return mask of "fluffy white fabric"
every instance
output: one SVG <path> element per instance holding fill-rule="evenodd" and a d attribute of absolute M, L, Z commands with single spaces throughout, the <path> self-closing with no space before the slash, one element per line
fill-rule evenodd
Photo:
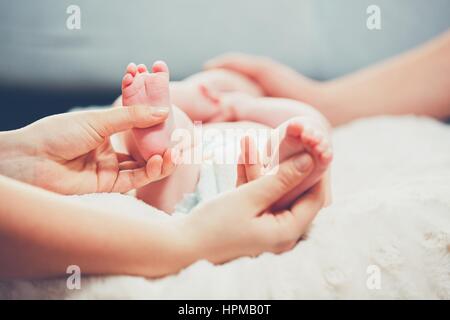
<path fill-rule="evenodd" d="M 411 117 L 381 117 L 358 121 L 336 130 L 334 134 L 335 159 L 333 166 L 333 182 L 334 200 L 331 206 L 322 210 L 311 228 L 306 240 L 300 242 L 295 249 L 282 255 L 264 254 L 256 258 L 242 258 L 220 266 L 215 266 L 205 261 L 198 262 L 175 275 L 156 280 L 127 276 L 105 277 L 82 277 L 82 290 L 67 290 L 65 279 L 44 281 L 0 283 L 0 298 L 67 298 L 71 299 L 124 298 L 162 299 L 171 298 L 237 298 L 268 299 L 315 298 L 335 299 L 356 298 L 429 298 L 450 299 L 450 127 L 430 119 Z M 157 211 L 128 196 L 114 195 L 94 195 L 83 199 L 112 208 L 124 208 L 126 212 L 153 214 Z M 380 270 L 380 289 L 369 289 L 367 283 L 373 276 L 371 264 Z"/>

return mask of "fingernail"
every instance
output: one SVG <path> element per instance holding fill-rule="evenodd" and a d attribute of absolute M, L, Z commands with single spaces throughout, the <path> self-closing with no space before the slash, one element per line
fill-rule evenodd
<path fill-rule="evenodd" d="M 311 167 L 312 163 L 312 159 L 310 155 L 304 153 L 296 158 L 294 161 L 294 163 L 298 170 L 302 171 L 300 172 L 305 172 Z"/>
<path fill-rule="evenodd" d="M 169 112 L 169 108 L 167 107 L 153 107 L 152 111 L 152 115 L 157 116 L 164 116 L 168 114 Z"/>

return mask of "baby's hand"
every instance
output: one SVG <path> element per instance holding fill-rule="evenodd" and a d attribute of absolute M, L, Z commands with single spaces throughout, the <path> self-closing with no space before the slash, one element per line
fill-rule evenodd
<path fill-rule="evenodd" d="M 201 72 L 193 75 L 184 80 L 187 82 L 199 86 L 203 94 L 207 95 L 209 99 L 214 99 L 215 94 L 235 92 L 241 92 L 253 96 L 262 96 L 264 91 L 253 81 L 249 78 L 237 72 L 223 69 L 214 69 Z"/>
<path fill-rule="evenodd" d="M 215 58 L 205 63 L 206 70 L 224 70 L 232 71 L 253 80 L 263 91 L 266 96 L 287 98 L 309 103 L 311 98 L 319 95 L 320 83 L 306 77 L 300 74 L 286 65 L 282 64 L 267 57 L 257 56 L 239 53 L 228 53 Z"/>
<path fill-rule="evenodd" d="M 220 69 L 216 69 L 197 73 L 187 78 L 183 81 L 172 86 L 171 94 L 174 101 L 183 111 L 187 113 L 190 118 L 195 121 L 209 121 L 211 118 L 216 117 L 221 113 L 220 103 L 220 99 L 223 94 L 237 92 L 241 92 L 251 96 L 262 96 L 262 89 L 248 78 L 236 72 Z"/>

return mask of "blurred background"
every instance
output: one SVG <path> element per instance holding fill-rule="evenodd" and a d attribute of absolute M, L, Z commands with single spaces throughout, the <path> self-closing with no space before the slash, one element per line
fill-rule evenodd
<path fill-rule="evenodd" d="M 154 60 L 162 59 L 169 63 L 173 80 L 179 80 L 200 70 L 205 60 L 227 51 L 239 51 L 270 56 L 292 66 L 306 75 L 316 79 L 325 80 L 343 75 L 411 48 L 450 28 L 450 0 L 244 0 L 209 1 L 205 0 L 115 0 L 0 0 L 0 131 L 21 127 L 46 115 L 64 112 L 74 106 L 86 106 L 98 104 L 110 104 L 120 93 L 120 82 L 126 65 L 130 62 L 151 64 Z M 381 8 L 381 30 L 368 30 L 366 26 L 367 8 L 372 3 Z M 72 4 L 81 8 L 81 30 L 70 30 L 66 27 L 67 9 Z"/>

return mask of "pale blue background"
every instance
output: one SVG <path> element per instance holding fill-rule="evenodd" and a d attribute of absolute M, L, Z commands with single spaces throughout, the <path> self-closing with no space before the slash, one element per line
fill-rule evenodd
<path fill-rule="evenodd" d="M 316 79 L 328 79 L 348 73 L 416 46 L 450 28 L 450 0 L 126 0 L 0 0 L 0 130 L 18 128 L 49 114 L 64 112 L 75 105 L 110 104 L 120 92 L 120 82 L 125 66 L 131 61 L 151 64 L 155 59 L 164 59 L 170 64 L 173 79 L 180 79 L 199 70 L 206 59 L 230 50 L 271 56 Z M 80 5 L 82 15 L 82 28 L 79 32 L 66 29 L 66 8 L 72 4 Z M 366 9 L 371 3 L 381 7 L 382 31 L 369 31 L 366 27 Z"/>
<path fill-rule="evenodd" d="M 155 58 L 169 61 L 174 78 L 181 78 L 200 69 L 204 60 L 226 51 L 235 50 L 268 55 L 280 60 L 315 78 L 326 79 L 349 72 L 410 48 L 440 33 L 450 27 L 450 0 L 228 0 L 224 1 L 198 0 L 145 0 L 123 1 L 88 0 L 2 0 L 0 4 L 0 81 L 4 86 L 6 82 L 16 85 L 79 87 L 116 87 L 125 65 L 130 61 L 151 63 Z M 65 28 L 66 9 L 69 4 L 78 4 L 82 11 L 82 31 L 70 31 Z M 382 11 L 382 31 L 369 31 L 366 27 L 366 7 L 371 4 L 379 5 Z"/>

